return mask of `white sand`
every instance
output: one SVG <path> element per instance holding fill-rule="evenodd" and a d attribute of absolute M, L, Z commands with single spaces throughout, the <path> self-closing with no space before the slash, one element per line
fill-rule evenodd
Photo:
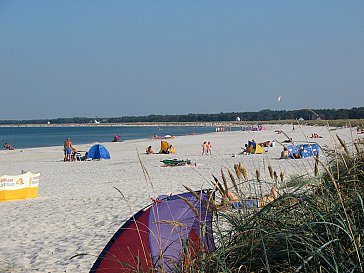
<path fill-rule="evenodd" d="M 156 197 L 161 194 L 179 193 L 184 191 L 183 184 L 194 189 L 210 188 L 211 174 L 219 175 L 221 167 L 233 167 L 234 163 L 241 162 L 252 174 L 259 168 L 263 177 L 268 177 L 267 165 L 272 165 L 277 172 L 284 171 L 286 175 L 296 175 L 311 172 L 314 159 L 292 160 L 277 160 L 283 147 L 277 144 L 276 148 L 268 148 L 268 154 L 231 157 L 233 153 L 237 155 L 248 140 L 253 139 L 257 142 L 276 139 L 283 142 L 285 135 L 275 133 L 275 129 L 282 129 L 297 141 L 305 141 L 304 132 L 307 136 L 314 132 L 325 138 L 315 140 L 321 145 L 333 146 L 332 138 L 336 133 L 348 142 L 353 138 L 349 129 L 341 129 L 330 132 L 325 127 L 296 127 L 292 133 L 292 126 L 284 126 L 266 126 L 267 130 L 263 132 L 227 132 L 190 136 L 177 137 L 171 141 L 177 151 L 177 155 L 144 155 L 145 148 L 151 144 L 155 150 L 159 150 L 160 140 L 148 140 L 128 141 L 120 143 L 104 143 L 111 155 L 111 160 L 84 162 L 62 162 L 63 147 L 40 148 L 9 151 L 0 150 L 0 175 L 18 175 L 23 170 L 41 173 L 38 198 L 0 203 L 0 233 L 2 237 L 0 247 L 0 272 L 88 272 L 96 258 L 111 237 L 128 218 L 150 202 L 150 197 Z M 161 167 L 160 160 L 169 158 L 190 159 L 198 166 L 174 167 Z M 211 141 L 213 146 L 212 155 L 201 155 L 203 141 Z M 137 149 L 140 154 L 140 158 L 148 172 L 152 181 L 154 190 L 144 177 L 138 158 Z M 86 253 L 91 255 L 69 260 L 72 255 Z M 88 150 L 92 144 L 76 147 L 82 150 Z M 128 201 L 124 200 L 114 187 L 120 189 Z"/>

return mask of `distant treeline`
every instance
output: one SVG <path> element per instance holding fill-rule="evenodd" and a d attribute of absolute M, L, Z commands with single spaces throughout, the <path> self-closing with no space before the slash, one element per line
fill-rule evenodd
<path fill-rule="evenodd" d="M 194 114 L 172 115 L 159 115 L 137 116 L 130 116 L 106 118 L 96 118 L 100 122 L 105 123 L 144 123 L 185 122 L 218 122 L 235 121 L 239 117 L 241 121 L 263 121 L 286 120 L 294 120 L 298 119 L 311 120 L 321 119 L 326 120 L 353 119 L 364 119 L 364 107 L 355 107 L 357 108 L 345 109 L 319 109 L 313 110 L 309 109 L 293 110 L 262 110 L 258 112 L 237 112 L 210 114 Z M 69 124 L 73 123 L 82 124 L 93 122 L 95 118 L 84 117 L 74 117 L 72 118 L 60 118 L 47 120 L 43 119 L 31 120 L 4 120 L 0 121 L 0 124 L 6 125 L 13 124 L 46 124 L 48 121 L 52 124 Z"/>

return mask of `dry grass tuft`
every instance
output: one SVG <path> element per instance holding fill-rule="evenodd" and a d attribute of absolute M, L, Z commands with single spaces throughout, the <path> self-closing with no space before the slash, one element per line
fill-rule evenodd
<path fill-rule="evenodd" d="M 256 173 L 255 171 L 257 181 L 260 182 L 260 172 L 257 168 Z"/>
<path fill-rule="evenodd" d="M 284 174 L 282 170 L 280 173 L 280 180 L 282 184 L 284 180 Z"/>
<path fill-rule="evenodd" d="M 270 176 L 271 179 L 274 180 L 274 173 L 273 169 L 271 165 L 269 165 L 268 168 Z"/>

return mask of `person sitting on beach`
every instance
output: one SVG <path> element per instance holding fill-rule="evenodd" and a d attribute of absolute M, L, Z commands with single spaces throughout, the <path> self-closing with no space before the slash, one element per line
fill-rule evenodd
<path fill-rule="evenodd" d="M 14 147 L 8 143 L 4 143 L 3 145 L 5 149 L 10 150 L 14 150 Z"/>
<path fill-rule="evenodd" d="M 281 153 L 281 155 L 280 159 L 288 159 L 289 158 L 288 155 L 288 150 L 285 146 L 283 150 Z"/>
<path fill-rule="evenodd" d="M 167 149 L 167 154 L 173 153 L 172 150 L 174 149 L 172 145 L 169 145 Z"/>
<path fill-rule="evenodd" d="M 292 156 L 293 159 L 300 159 L 301 157 L 301 153 L 300 152 L 298 153 L 293 153 Z"/>
<path fill-rule="evenodd" d="M 120 138 L 118 134 L 115 134 L 114 137 L 115 138 L 111 141 L 114 142 L 119 142 Z"/>
<path fill-rule="evenodd" d="M 170 152 L 169 151 L 169 147 L 168 147 L 165 149 L 160 151 L 159 153 L 164 154 L 169 154 Z"/>
<path fill-rule="evenodd" d="M 164 154 L 168 154 L 172 153 L 173 146 L 171 145 L 169 145 L 166 150 L 162 150 L 160 153 Z"/>
<path fill-rule="evenodd" d="M 250 154 L 250 150 L 249 149 L 248 144 L 245 144 L 245 148 L 241 148 L 244 150 L 241 152 L 241 154 L 246 155 Z"/>
<path fill-rule="evenodd" d="M 85 155 L 81 157 L 80 156 L 80 161 L 83 161 L 88 160 L 88 152 L 85 152 Z"/>
<path fill-rule="evenodd" d="M 71 138 L 67 138 L 65 142 L 64 143 L 64 155 L 65 153 L 64 161 L 71 161 L 72 147 L 72 143 L 70 139 Z"/>
<path fill-rule="evenodd" d="M 148 146 L 146 149 L 146 153 L 149 154 L 153 154 L 154 152 L 152 148 L 152 146 Z"/>
<path fill-rule="evenodd" d="M 71 156 L 71 161 L 75 161 L 77 159 L 76 157 L 77 155 L 80 156 L 80 152 L 79 154 L 78 149 L 73 146 L 71 146 L 72 153 Z"/>
<path fill-rule="evenodd" d="M 294 159 L 298 159 L 302 158 L 302 153 L 304 149 L 302 146 L 301 146 L 297 152 L 292 154 L 292 158 Z"/>

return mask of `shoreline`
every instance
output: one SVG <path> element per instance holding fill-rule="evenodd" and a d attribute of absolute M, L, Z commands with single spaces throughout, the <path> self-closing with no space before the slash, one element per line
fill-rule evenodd
<path fill-rule="evenodd" d="M 177 126 L 186 127 L 212 127 L 219 126 L 223 127 L 229 126 L 233 126 L 240 127 L 245 125 L 243 124 L 237 124 L 233 122 L 198 122 L 174 123 L 176 122 L 169 123 L 164 123 L 96 123 L 90 123 L 84 124 L 80 123 L 68 124 L 0 124 L 0 128 L 3 127 L 9 128 L 16 127 L 179 127 Z"/>
<path fill-rule="evenodd" d="M 164 135 L 170 135 L 174 137 L 177 137 L 193 135 L 200 135 L 215 132 L 214 127 L 199 127 L 185 126 L 180 128 L 178 127 L 170 126 L 162 128 L 148 129 L 152 126 L 127 126 L 130 128 L 125 131 L 125 135 L 121 130 L 128 127 L 120 126 L 121 127 L 104 126 L 70 126 L 64 127 L 56 126 L 42 127 L 36 126 L 34 127 L 26 126 L 24 127 L 2 127 L 5 128 L 19 128 L 22 135 L 29 128 L 50 128 L 44 130 L 35 132 L 34 136 L 39 132 L 46 135 L 49 133 L 52 134 L 52 128 L 61 128 L 57 132 L 57 136 L 71 136 L 74 141 L 73 142 L 75 146 L 84 145 L 91 145 L 95 143 L 101 143 L 105 144 L 110 143 L 116 143 L 112 141 L 114 135 L 117 134 L 121 137 L 119 142 L 134 141 L 163 140 L 167 141 L 172 139 L 164 138 Z M 25 144 L 20 144 L 18 139 L 17 145 L 14 144 L 9 137 L 3 137 L 3 142 L 11 143 L 14 146 L 15 150 L 19 150 L 37 148 L 45 148 L 62 146 L 64 139 L 57 139 L 60 141 L 42 142 L 38 141 Z M 119 128 L 119 129 L 110 133 L 110 137 L 105 138 L 105 135 L 99 135 L 98 132 L 102 132 L 107 128 Z M 81 128 L 93 128 L 92 133 L 89 133 L 85 139 L 85 131 Z M 77 132 L 83 132 L 79 139 L 77 137 Z M 76 131 L 69 132 L 66 129 L 74 128 Z M 16 131 L 12 131 L 12 135 L 17 135 Z M 158 132 L 158 138 L 153 138 L 156 134 Z M 5 151 L 7 150 L 1 147 L 0 151 Z M 63 128 L 67 132 L 63 133 Z M 138 130 L 134 130 L 134 128 L 138 128 Z M 31 135 L 29 136 L 35 138 Z"/>

